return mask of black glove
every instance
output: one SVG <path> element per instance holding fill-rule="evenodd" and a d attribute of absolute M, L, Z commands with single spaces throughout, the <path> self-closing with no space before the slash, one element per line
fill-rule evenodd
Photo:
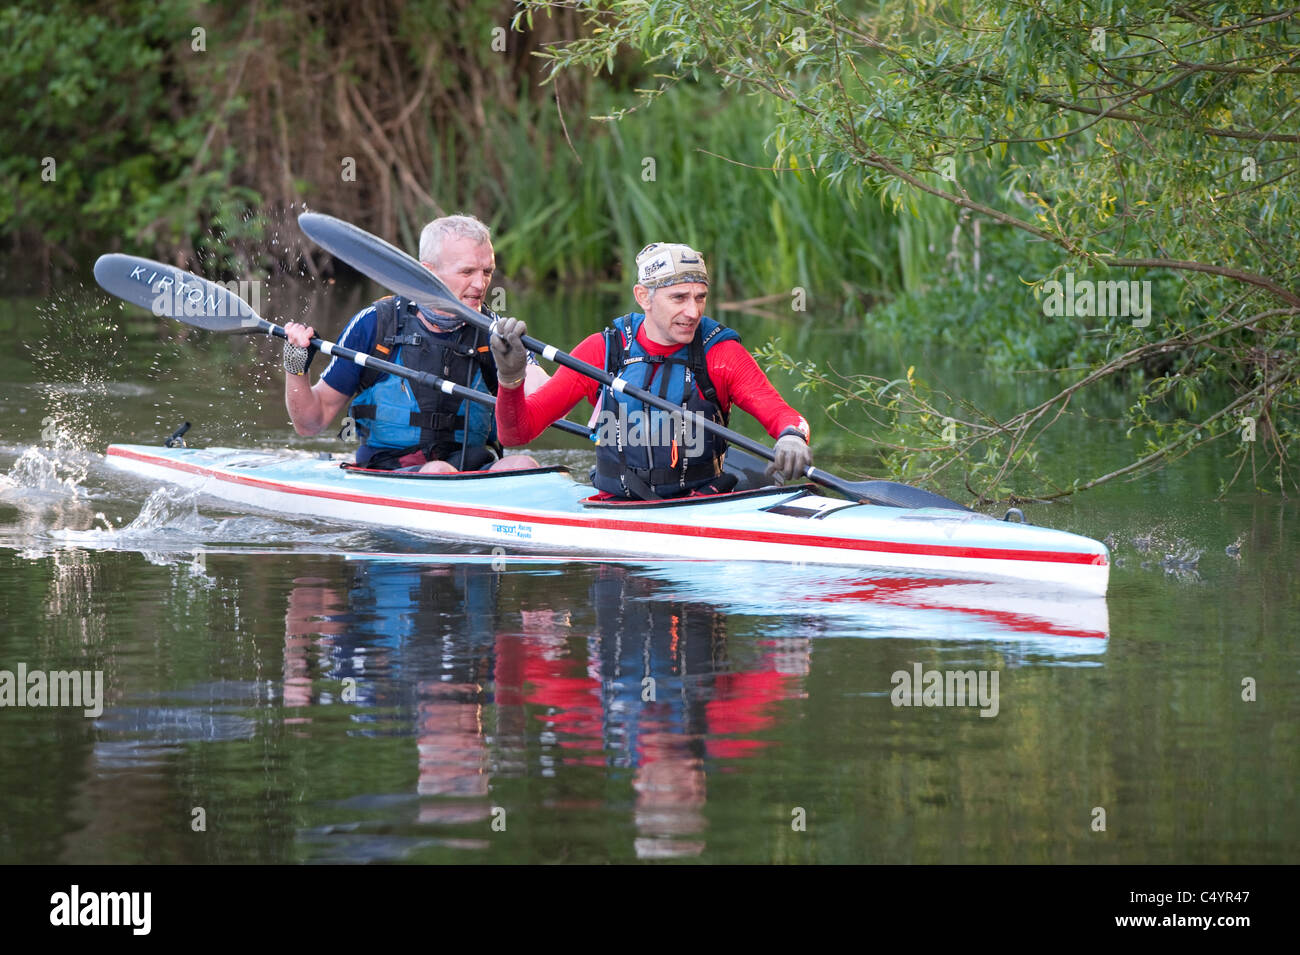
<path fill-rule="evenodd" d="M 789 428 L 777 441 L 774 447 L 775 460 L 767 471 L 783 483 L 790 481 L 803 476 L 806 469 L 812 465 L 812 452 L 802 434 Z"/>

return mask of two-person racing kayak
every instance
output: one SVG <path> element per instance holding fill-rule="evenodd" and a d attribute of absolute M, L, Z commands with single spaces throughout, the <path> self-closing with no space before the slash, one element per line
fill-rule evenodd
<path fill-rule="evenodd" d="M 303 213 L 298 220 L 309 237 L 359 271 L 413 301 L 464 321 L 492 337 L 461 354 L 482 374 L 481 355 L 497 351 L 498 396 L 302 332 L 284 358 L 294 381 L 285 386 L 290 403 L 313 393 L 305 373 L 312 349 L 460 400 L 449 423 L 468 459 L 463 401 L 495 409 L 492 421 L 512 445 L 571 407 L 584 394 L 601 405 L 594 433 L 602 449 L 601 493 L 595 497 L 564 468 L 531 468 L 493 473 L 408 473 L 428 464 L 422 419 L 411 420 L 412 395 L 387 419 L 410 444 L 382 449 L 398 468 L 352 464 L 305 456 L 226 448 L 191 449 L 169 439 L 164 448 L 115 444 L 106 451 L 110 463 L 142 475 L 200 488 L 214 496 L 256 508 L 358 524 L 394 526 L 443 538 L 597 553 L 713 560 L 720 551 L 754 561 L 807 562 L 1023 581 L 1032 580 L 1098 595 L 1106 592 L 1110 557 L 1104 544 L 1073 534 L 982 515 L 933 493 L 887 481 L 847 482 L 810 465 L 803 420 L 781 400 L 733 336 L 703 315 L 709 279 L 701 256 L 691 250 L 650 246 L 639 256 L 635 294 L 640 311 L 619 318 L 608 335 L 592 336 L 585 345 L 608 369 L 525 335 L 521 323 L 490 317 L 482 311 L 488 266 L 450 291 L 433 269 L 445 267 L 436 255 L 423 263 L 351 224 L 317 213 Z M 121 253 L 108 253 L 95 262 L 95 278 L 107 291 L 135 305 L 209 332 L 260 332 L 288 339 L 285 327 L 266 320 L 230 289 L 170 265 Z M 838 493 L 826 498 L 805 487 L 752 489 L 742 494 L 716 494 L 722 446 L 697 433 L 692 424 L 778 466 L 783 478 L 797 474 Z M 563 372 L 532 390 L 519 381 L 530 374 L 522 348 L 600 383 L 573 393 Z M 776 450 L 716 423 L 735 402 L 753 413 L 778 440 Z M 368 348 L 417 351 L 424 343 L 381 334 L 376 314 Z M 351 397 L 361 418 L 365 388 L 334 389 L 334 414 Z M 589 437 L 593 431 L 562 418 L 550 426 Z M 622 396 L 667 413 L 656 418 Z M 317 403 L 312 428 L 328 421 Z M 441 469 L 461 470 L 444 458 L 432 462 Z M 421 328 L 435 317 L 414 311 Z M 295 426 L 312 431 L 295 409 Z M 401 462 L 408 447 L 416 462 Z M 376 406 L 369 420 L 383 421 Z"/>

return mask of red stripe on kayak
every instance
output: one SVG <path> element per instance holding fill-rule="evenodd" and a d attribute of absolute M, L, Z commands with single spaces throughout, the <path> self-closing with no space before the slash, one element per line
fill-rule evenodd
<path fill-rule="evenodd" d="M 774 532 L 703 528 L 686 525 L 620 521 L 601 518 L 568 518 L 417 501 L 391 499 L 374 495 L 305 488 L 279 482 L 229 473 L 168 458 L 148 455 L 111 445 L 106 453 L 245 486 L 285 493 L 357 503 L 528 523 L 759 542 L 876 552 L 977 559 L 1017 560 L 1038 562 L 1106 566 L 1106 555 L 1085 553 L 1034 551 L 846 539 Z"/>

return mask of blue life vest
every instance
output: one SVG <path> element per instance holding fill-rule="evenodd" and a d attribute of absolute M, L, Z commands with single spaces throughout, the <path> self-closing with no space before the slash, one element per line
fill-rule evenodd
<path fill-rule="evenodd" d="M 448 395 L 438 389 L 365 367 L 350 411 L 363 445 L 357 455 L 358 464 L 381 468 L 395 468 L 399 458 L 421 450 L 429 460 L 444 460 L 460 468 L 462 448 L 465 452 L 464 470 L 474 470 L 489 465 L 494 458 L 487 445 L 496 445 L 495 421 L 493 408 Z M 389 297 L 376 303 L 376 335 L 369 354 L 413 370 L 426 372 L 476 390 L 495 394 L 497 387 L 496 371 L 485 333 L 468 323 L 448 335 L 433 335 L 419 320 L 415 304 L 401 297 Z"/>
<path fill-rule="evenodd" d="M 727 446 L 726 441 L 689 422 L 680 414 L 667 414 L 607 386 L 602 389 L 601 410 L 595 425 L 597 445 L 594 486 L 613 495 L 645 500 L 683 495 L 713 482 L 723 471 L 723 459 Z M 692 341 L 666 356 L 650 355 L 636 338 L 646 316 L 638 312 L 616 318 L 605 334 L 607 370 L 628 382 L 716 423 L 726 425 L 729 417 L 723 412 L 707 370 L 707 352 L 721 341 L 740 340 L 738 333 L 704 316 Z"/>

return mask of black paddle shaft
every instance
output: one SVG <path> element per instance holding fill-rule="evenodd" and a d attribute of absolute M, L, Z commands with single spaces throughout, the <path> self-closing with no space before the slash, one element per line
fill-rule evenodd
<path fill-rule="evenodd" d="M 494 408 L 497 400 L 492 395 L 462 386 L 433 374 L 407 368 L 314 336 L 309 343 L 326 355 L 352 361 L 357 364 L 433 387 L 447 394 Z M 592 431 L 573 422 L 562 419 L 553 423 L 552 427 L 589 439 Z M 287 340 L 287 333 L 283 327 L 263 319 L 266 333 Z"/>

